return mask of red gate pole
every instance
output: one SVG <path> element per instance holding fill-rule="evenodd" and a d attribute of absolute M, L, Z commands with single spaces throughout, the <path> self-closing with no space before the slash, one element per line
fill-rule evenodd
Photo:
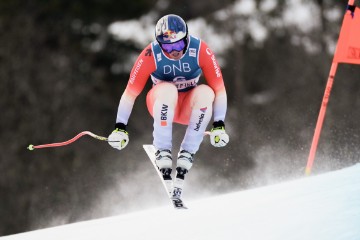
<path fill-rule="evenodd" d="M 356 0 L 349 0 L 346 13 L 345 13 L 341 29 L 339 34 L 339 38 L 332 63 L 325 90 L 314 134 L 305 172 L 306 175 L 310 175 L 316 153 L 318 143 L 325 116 L 326 110 L 329 100 L 338 64 L 339 62 L 345 63 L 360 64 L 359 57 L 353 53 L 349 55 L 349 40 L 351 40 L 351 44 L 359 47 L 360 37 L 358 30 L 357 30 L 360 24 L 359 19 L 360 15 L 355 13 L 355 8 L 357 8 L 354 4 Z M 354 33 L 353 28 L 357 29 L 355 35 Z M 354 25 L 358 25 L 355 27 Z"/>
<path fill-rule="evenodd" d="M 320 110 L 314 134 L 310 151 L 306 168 L 305 173 L 306 175 L 310 175 L 312 168 L 320 136 L 325 116 L 326 110 L 329 100 L 335 76 L 337 69 L 338 63 L 333 61 L 328 78 L 327 83 Z"/>

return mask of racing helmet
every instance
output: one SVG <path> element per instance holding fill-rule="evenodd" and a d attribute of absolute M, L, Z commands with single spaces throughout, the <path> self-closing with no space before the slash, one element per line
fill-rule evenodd
<path fill-rule="evenodd" d="M 186 23 L 180 16 L 172 14 L 168 14 L 170 15 L 166 15 L 159 19 L 156 25 L 155 34 L 156 39 L 159 44 L 165 44 L 174 43 L 179 41 L 183 39 L 187 42 L 188 28 Z"/>

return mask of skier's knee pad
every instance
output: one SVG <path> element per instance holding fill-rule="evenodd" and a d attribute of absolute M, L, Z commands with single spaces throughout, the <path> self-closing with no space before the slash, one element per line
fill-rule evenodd
<path fill-rule="evenodd" d="M 178 98 L 178 92 L 177 88 L 174 84 L 165 82 L 164 82 L 157 84 L 154 88 L 154 95 L 156 100 L 154 101 L 157 101 L 173 105 L 174 106 L 175 106 Z"/>
<path fill-rule="evenodd" d="M 201 108 L 205 106 L 209 106 L 212 105 L 213 101 L 214 101 L 215 95 L 214 91 L 207 85 L 205 85 L 204 84 L 196 87 L 194 90 L 193 104 L 193 108 Z"/>

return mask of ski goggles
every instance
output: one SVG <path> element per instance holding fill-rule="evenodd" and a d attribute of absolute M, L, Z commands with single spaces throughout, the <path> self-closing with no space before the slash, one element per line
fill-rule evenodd
<path fill-rule="evenodd" d="M 181 40 L 174 43 L 168 43 L 170 44 L 163 43 L 161 44 L 161 48 L 168 53 L 171 53 L 173 51 L 180 51 L 184 49 L 185 47 L 185 43 L 184 39 Z"/>

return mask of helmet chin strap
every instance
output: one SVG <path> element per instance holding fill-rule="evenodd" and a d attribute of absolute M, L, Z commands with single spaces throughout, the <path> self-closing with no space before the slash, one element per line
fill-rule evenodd
<path fill-rule="evenodd" d="M 187 34 L 185 38 L 184 37 L 185 46 L 183 50 L 182 49 L 183 53 L 185 53 L 188 47 L 188 40 L 189 38 Z"/>

